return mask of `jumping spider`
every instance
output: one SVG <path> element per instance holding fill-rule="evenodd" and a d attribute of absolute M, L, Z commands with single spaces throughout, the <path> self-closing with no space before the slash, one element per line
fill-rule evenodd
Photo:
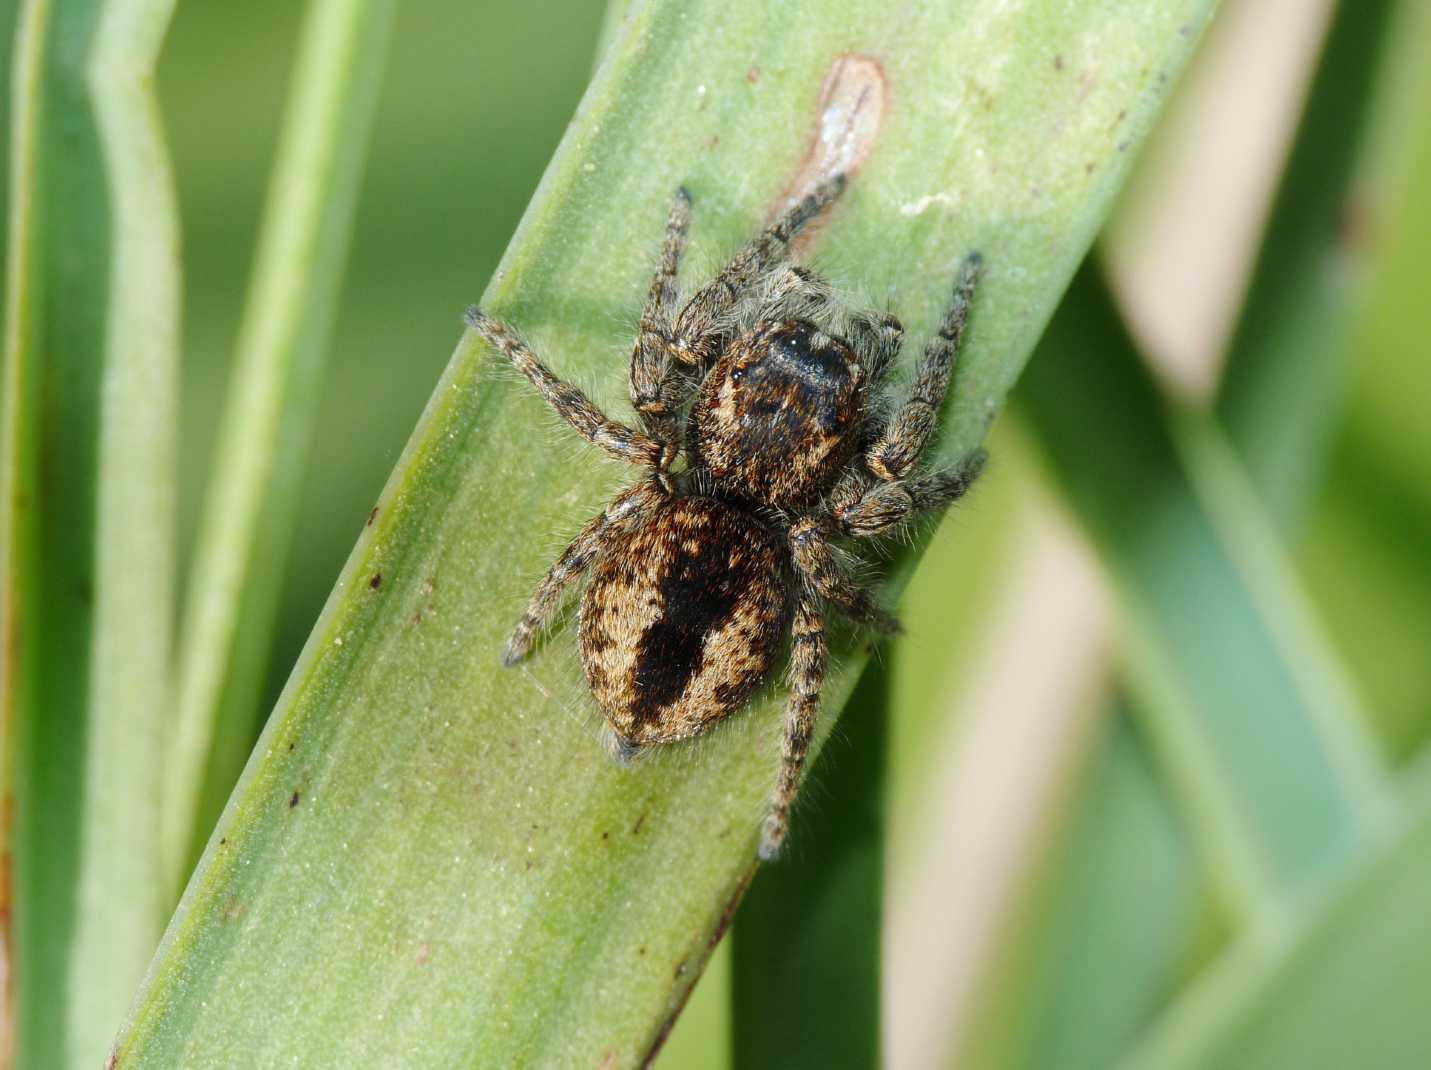
<path fill-rule="evenodd" d="M 579 613 L 579 646 L 587 681 L 606 718 L 604 730 L 612 755 L 627 761 L 649 745 L 691 738 L 736 712 L 767 675 L 789 629 L 794 639 L 782 763 L 763 828 L 760 855 L 767 859 L 779 852 L 813 732 L 827 656 L 824 615 L 826 604 L 884 633 L 898 625 L 836 562 L 831 538 L 884 536 L 921 512 L 941 508 L 964 494 L 985 463 L 979 450 L 951 469 L 908 478 L 930 436 L 952 375 L 982 259 L 975 253 L 964 259 L 942 324 L 925 349 L 907 398 L 891 409 L 880 403 L 882 381 L 900 349 L 904 329 L 892 315 L 838 308 L 823 277 L 788 260 L 791 240 L 845 188 L 842 175 L 821 185 L 743 249 L 683 306 L 678 303 L 677 272 L 690 218 L 690 196 L 678 190 L 630 362 L 629 389 L 641 431 L 609 419 L 582 392 L 555 377 L 508 327 L 473 307 L 465 321 L 526 376 L 557 413 L 591 442 L 646 473 L 581 530 L 541 581 L 503 654 L 506 665 L 523 659 L 569 583 L 591 569 Z"/>

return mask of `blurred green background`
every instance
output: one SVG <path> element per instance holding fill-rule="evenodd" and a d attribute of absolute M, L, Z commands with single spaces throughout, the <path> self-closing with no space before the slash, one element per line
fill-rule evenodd
<path fill-rule="evenodd" d="M 324 391 L 271 659 L 265 711 L 270 708 L 369 511 L 461 334 L 461 312 L 483 290 L 590 77 L 604 5 L 598 0 L 562 0 L 540 5 L 486 0 L 479 4 L 436 1 L 400 6 L 381 95 Z M 192 548 L 268 179 L 305 6 L 272 0 L 234 5 L 209 2 L 180 3 L 164 52 L 158 82 L 180 191 L 185 267 L 181 544 L 186 556 Z"/>

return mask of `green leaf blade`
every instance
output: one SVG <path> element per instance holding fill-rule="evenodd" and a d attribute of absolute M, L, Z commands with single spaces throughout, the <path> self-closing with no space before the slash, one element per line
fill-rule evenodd
<path fill-rule="evenodd" d="M 1107 558 L 1133 621 L 1130 670 L 1153 730 L 1202 819 L 1223 885 L 1248 910 L 1271 905 L 1273 895 L 1309 887 L 1348 856 L 1385 815 L 1385 788 L 1364 719 L 1315 636 L 1269 527 L 1238 480 L 1236 464 L 1224 464 L 1211 428 L 1159 418 L 1163 404 L 1091 266 L 1081 274 L 1050 330 L 1042 357 L 1025 381 L 1040 438 L 1072 502 Z M 1278 755 L 1278 775 L 1265 775 L 1270 754 Z"/>
<path fill-rule="evenodd" d="M 320 385 L 389 31 L 396 10 L 392 0 L 317 0 L 309 10 L 295 87 L 274 172 L 269 203 L 239 342 L 236 367 L 197 549 L 181 633 L 176 704 L 163 815 L 166 864 L 175 896 L 186 875 L 197 841 L 202 844 L 221 801 L 241 767 L 253 726 L 300 492 L 307 448 L 320 397 Z"/>
<path fill-rule="evenodd" d="M 102 1059 L 162 928 L 166 905 L 158 879 L 157 802 L 162 769 L 160 739 L 168 694 L 175 560 L 175 482 L 179 304 L 178 228 L 171 173 L 152 90 L 152 70 L 173 6 L 163 0 L 111 0 L 106 4 L 33 3 L 20 25 L 8 310 L 4 528 L 7 590 L 5 654 L 6 760 L 12 782 L 15 827 L 6 851 L 14 876 L 15 941 L 6 971 L 18 988 L 15 1027 L 6 1037 L 20 1065 L 90 1066 Z"/>

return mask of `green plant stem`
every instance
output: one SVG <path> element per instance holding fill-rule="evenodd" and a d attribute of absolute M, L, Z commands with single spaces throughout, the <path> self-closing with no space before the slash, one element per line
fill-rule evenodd
<path fill-rule="evenodd" d="M 245 757 L 259 699 L 286 558 L 348 244 L 395 0 L 313 0 L 309 9 L 238 346 L 236 365 L 203 517 L 181 633 L 176 707 L 163 814 L 164 856 L 175 897 L 194 855 Z M 207 785 L 217 785 L 218 798 L 206 796 Z"/>

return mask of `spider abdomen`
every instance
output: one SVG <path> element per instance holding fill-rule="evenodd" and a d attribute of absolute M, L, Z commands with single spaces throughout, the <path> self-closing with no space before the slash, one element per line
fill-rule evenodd
<path fill-rule="evenodd" d="M 768 673 L 789 620 L 785 557 L 777 540 L 752 517 L 737 507 L 709 498 L 669 498 L 640 526 L 621 536 L 595 567 L 581 604 L 579 642 L 587 680 L 610 725 L 622 742 L 635 746 L 679 740 L 696 735 L 740 707 Z"/>

